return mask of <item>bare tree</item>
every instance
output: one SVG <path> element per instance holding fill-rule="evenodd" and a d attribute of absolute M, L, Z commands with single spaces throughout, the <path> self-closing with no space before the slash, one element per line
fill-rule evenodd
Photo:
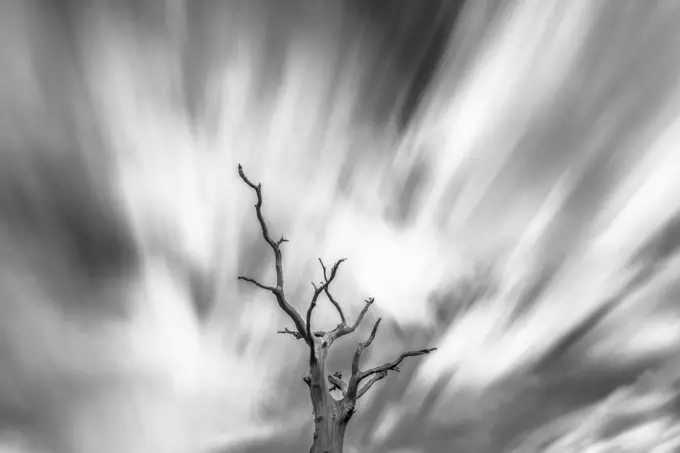
<path fill-rule="evenodd" d="M 274 253 L 276 273 L 276 284 L 272 286 L 264 284 L 250 277 L 242 276 L 237 277 L 273 294 L 279 307 L 293 322 L 294 329 L 285 328 L 277 333 L 291 336 L 297 340 L 303 340 L 309 349 L 309 374 L 302 379 L 310 389 L 315 427 L 312 446 L 309 453 L 342 453 L 346 428 L 356 409 L 357 402 L 378 381 L 386 377 L 390 371 L 399 371 L 399 367 L 406 358 L 428 354 L 437 348 L 433 348 L 404 352 L 394 360 L 379 366 L 361 371 L 360 366 L 362 353 L 375 339 L 381 320 L 376 321 L 367 339 L 358 343 L 351 365 L 351 375 L 347 381 L 343 379 L 342 374 L 338 372 L 331 374 L 326 370 L 326 360 L 330 349 L 336 340 L 354 332 L 359 326 L 374 301 L 373 297 L 365 300 L 365 304 L 354 323 L 348 324 L 346 317 L 340 305 L 331 293 L 330 286 L 345 259 L 340 259 L 328 269 L 321 259 L 319 259 L 324 279 L 318 285 L 312 282 L 313 294 L 304 319 L 294 306 L 288 300 L 284 291 L 284 281 L 281 245 L 288 241 L 282 236 L 278 241 L 272 238 L 262 212 L 262 195 L 261 184 L 254 184 L 248 179 L 239 164 L 238 169 L 239 175 L 246 184 L 255 191 L 257 198 L 255 209 L 263 237 Z M 314 330 L 312 326 L 312 316 L 322 292 L 337 311 L 341 321 L 334 329 L 327 331 Z M 339 390 L 341 398 L 337 399 L 330 393 Z"/>

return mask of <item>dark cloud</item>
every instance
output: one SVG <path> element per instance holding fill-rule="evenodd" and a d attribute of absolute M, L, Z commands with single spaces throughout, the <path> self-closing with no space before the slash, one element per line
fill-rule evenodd
<path fill-rule="evenodd" d="M 632 267 L 661 267 L 671 258 L 675 255 L 680 247 L 680 212 L 675 214 L 666 222 L 650 237 L 642 245 L 632 257 L 628 264 Z"/>
<path fill-rule="evenodd" d="M 40 10 L 29 2 L 26 9 L 36 8 L 27 23 L 31 34 L 27 41 L 18 41 L 14 45 L 25 46 L 26 56 L 35 67 L 40 91 L 22 90 L 16 86 L 14 104 L 7 106 L 7 111 L 18 127 L 1 138 L 4 148 L 0 166 L 0 224 L 6 237 L 14 237 L 17 260 L 28 261 L 48 285 L 47 291 L 60 295 L 54 298 L 67 305 L 77 303 L 75 309 L 110 309 L 119 310 L 124 307 L 101 307 L 101 297 L 92 297 L 110 280 L 125 279 L 136 272 L 139 258 L 136 244 L 129 226 L 123 218 L 122 207 L 116 202 L 111 185 L 111 174 L 108 170 L 107 146 L 99 133 L 99 125 L 94 116 L 83 75 L 78 69 L 81 61 L 75 45 L 74 19 L 68 10 L 50 7 Z M 76 287 L 91 296 L 72 298 L 72 292 Z M 30 104 L 33 95 L 39 96 L 38 104 Z"/>

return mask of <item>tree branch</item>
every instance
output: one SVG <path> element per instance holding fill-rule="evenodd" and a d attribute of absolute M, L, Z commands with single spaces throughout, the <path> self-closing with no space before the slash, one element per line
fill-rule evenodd
<path fill-rule="evenodd" d="M 322 262 L 322 266 L 324 270 L 324 279 L 325 281 L 321 283 L 321 286 L 317 287 L 313 282 L 311 283 L 314 289 L 314 293 L 307 311 L 306 322 L 306 328 L 307 334 L 311 339 L 311 321 L 312 313 L 317 304 L 318 298 L 322 292 L 326 291 L 331 282 L 333 281 L 337 273 L 340 264 L 346 260 L 344 257 L 335 263 L 332 267 L 330 277 L 326 278 L 326 271 L 325 267 Z"/>
<path fill-rule="evenodd" d="M 390 371 L 400 371 L 398 367 L 407 357 L 418 356 L 428 354 L 437 348 L 426 349 L 415 351 L 410 351 L 402 353 L 396 360 L 365 371 L 360 371 L 360 362 L 363 351 L 371 345 L 374 340 L 381 321 L 380 317 L 374 325 L 370 334 L 367 340 L 359 343 L 355 352 L 352 362 L 352 373 L 346 394 L 349 399 L 355 401 L 365 394 L 376 382 L 386 377 Z M 362 381 L 370 376 L 371 378 L 360 390 L 359 387 Z"/>
<path fill-rule="evenodd" d="M 339 324 L 332 332 L 331 339 L 333 341 L 344 336 L 349 334 L 355 331 L 359 326 L 370 307 L 374 302 L 375 299 L 371 297 L 371 298 L 364 300 L 365 304 L 360 313 L 356 321 L 352 326 L 348 326 L 344 323 Z"/>
<path fill-rule="evenodd" d="M 316 306 L 318 297 L 321 291 L 317 287 L 312 281 L 311 283 L 314 289 L 313 297 L 312 298 L 306 314 L 306 330 L 307 334 L 311 339 L 311 320 L 313 311 Z"/>
<path fill-rule="evenodd" d="M 282 331 L 279 331 L 276 333 L 281 334 L 290 334 L 298 340 L 303 338 L 303 337 L 299 332 L 288 330 L 290 329 L 286 328 Z"/>
<path fill-rule="evenodd" d="M 352 365 L 352 376 L 359 376 L 360 374 L 359 368 L 361 356 L 364 350 L 369 347 L 375 338 L 377 331 L 381 321 L 380 317 L 375 323 L 370 334 L 368 339 L 364 342 L 359 342 L 353 358 Z"/>
<path fill-rule="evenodd" d="M 357 400 L 361 398 L 375 383 L 376 382 L 384 378 L 388 375 L 388 371 L 386 371 L 375 374 L 360 390 L 359 388 L 356 398 Z"/>
<path fill-rule="evenodd" d="M 275 288 L 263 284 L 252 278 L 243 276 L 238 276 L 238 280 L 242 280 L 253 284 L 265 290 L 270 291 L 270 292 L 275 290 Z"/>
<path fill-rule="evenodd" d="M 346 325 L 346 319 L 343 311 L 339 304 L 330 293 L 329 288 L 330 282 L 327 274 L 327 270 L 321 258 L 319 258 L 319 261 L 323 270 L 324 279 L 327 284 L 325 289 L 325 293 L 329 300 L 335 307 L 338 312 L 341 319 L 341 324 Z M 334 276 L 332 276 L 331 279 L 332 280 Z"/>
<path fill-rule="evenodd" d="M 299 332 L 290 330 L 291 329 L 285 328 L 284 330 L 276 332 L 279 334 L 287 334 L 292 335 L 296 339 L 298 340 L 303 338 L 303 337 Z M 323 331 L 316 331 L 311 334 L 315 337 L 320 338 L 321 338 L 327 333 Z"/>
<path fill-rule="evenodd" d="M 435 348 L 426 349 L 415 351 L 410 351 L 402 353 L 396 360 L 360 373 L 358 375 L 359 381 L 360 381 L 370 376 L 385 372 L 392 371 L 399 371 L 398 367 L 402 361 L 409 357 L 424 355 L 428 354 L 437 349 Z"/>
<path fill-rule="evenodd" d="M 337 389 L 341 391 L 344 397 L 347 390 L 347 383 L 342 379 L 342 375 L 339 371 L 335 373 L 327 376 L 328 380 L 333 386 L 328 390 L 331 392 Z"/>
<path fill-rule="evenodd" d="M 244 173 L 241 165 L 239 163 L 238 168 L 239 176 L 247 185 L 255 191 L 257 198 L 257 202 L 255 205 L 256 215 L 261 228 L 263 238 L 271 248 L 275 256 L 276 278 L 276 286 L 273 287 L 262 284 L 251 278 L 240 276 L 237 278 L 251 283 L 274 294 L 279 306 L 292 320 L 298 332 L 308 345 L 312 346 L 313 342 L 311 337 L 306 330 L 304 321 L 299 313 L 287 300 L 285 296 L 283 287 L 284 283 L 282 257 L 280 246 L 283 242 L 288 242 L 282 236 L 280 240 L 275 242 L 271 237 L 261 209 L 263 200 L 262 195 L 261 184 L 256 185 L 249 180 Z"/>
<path fill-rule="evenodd" d="M 364 348 L 370 346 L 375 338 L 376 334 L 382 318 L 378 318 L 373 327 L 368 339 L 367 340 L 364 344 Z"/>
<path fill-rule="evenodd" d="M 375 299 L 371 297 L 371 298 L 365 300 L 365 305 L 363 308 L 354 324 L 347 333 L 350 333 L 354 331 L 359 326 L 368 310 L 372 304 L 373 304 Z"/>
<path fill-rule="evenodd" d="M 282 272 L 279 272 L 282 266 L 281 259 L 281 253 L 277 244 L 270 236 L 267 225 L 261 210 L 263 201 L 262 197 L 261 184 L 256 185 L 249 180 L 244 173 L 241 165 L 239 163 L 238 168 L 239 175 L 244 182 L 255 191 L 257 198 L 257 202 L 255 206 L 256 214 L 258 220 L 262 231 L 263 237 L 273 250 L 277 259 L 276 261 L 277 273 L 277 286 L 282 287 L 283 285 L 283 277 Z"/>

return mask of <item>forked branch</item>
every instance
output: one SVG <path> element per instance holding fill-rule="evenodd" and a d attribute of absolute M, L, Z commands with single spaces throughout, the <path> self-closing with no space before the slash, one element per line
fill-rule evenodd
<path fill-rule="evenodd" d="M 331 274 L 330 281 L 329 279 L 326 268 L 321 258 L 318 258 L 323 271 L 324 281 L 326 282 L 326 286 L 324 289 L 325 293 L 329 300 L 335 307 L 338 312 L 341 319 L 341 324 L 346 325 L 346 318 L 342 309 L 339 304 L 334 298 L 330 292 L 329 287 L 331 282 L 335 276 L 332 272 Z"/>
<path fill-rule="evenodd" d="M 294 337 L 298 340 L 303 338 L 303 337 L 299 332 L 290 330 L 291 329 L 285 328 L 284 330 L 276 332 L 279 334 L 288 334 Z M 326 333 L 327 332 L 321 331 L 314 331 L 316 332 L 312 332 L 312 336 L 320 338 L 323 337 Z"/>
<path fill-rule="evenodd" d="M 370 376 L 390 371 L 399 371 L 398 367 L 406 358 L 429 354 L 430 353 L 436 350 L 436 348 L 431 348 L 414 351 L 410 351 L 402 353 L 398 358 L 393 361 L 383 365 L 370 369 L 366 371 L 360 372 L 359 377 L 360 381 Z"/>
<path fill-rule="evenodd" d="M 340 264 L 346 260 L 344 257 L 334 264 L 331 270 L 330 276 L 327 276 L 326 268 L 325 267 L 320 259 L 324 274 L 324 280 L 318 288 L 312 281 L 311 283 L 314 289 L 314 292 L 307 312 L 306 321 L 306 331 L 311 339 L 311 323 L 312 313 L 317 304 L 318 298 L 320 294 L 327 291 L 330 284 L 336 277 Z"/>
<path fill-rule="evenodd" d="M 359 343 L 355 352 L 352 363 L 352 373 L 353 377 L 358 377 L 360 374 L 359 368 L 361 356 L 364 350 L 371 345 L 377 333 L 377 331 L 381 321 L 380 317 L 375 323 L 372 329 L 368 339 L 364 342 Z"/>
<path fill-rule="evenodd" d="M 258 221 L 260 225 L 263 237 L 274 253 L 276 273 L 276 286 L 269 286 L 261 283 L 252 278 L 239 275 L 238 279 L 248 282 L 272 293 L 275 297 L 280 308 L 291 318 L 300 337 L 309 345 L 313 343 L 312 339 L 306 328 L 304 321 L 299 313 L 286 299 L 283 288 L 284 282 L 282 256 L 280 245 L 288 241 L 282 236 L 279 241 L 274 241 L 270 234 L 261 209 L 263 201 L 262 196 L 261 184 L 256 185 L 249 180 L 244 173 L 241 165 L 239 163 L 238 168 L 239 176 L 248 186 L 254 190 L 257 197 L 257 203 L 254 205 Z"/>
<path fill-rule="evenodd" d="M 376 382 L 387 377 L 390 371 L 400 371 L 398 367 L 406 358 L 428 354 L 435 350 L 435 348 L 404 352 L 396 359 L 387 363 L 365 371 L 360 370 L 360 362 L 363 351 L 371 345 L 375 338 L 381 321 L 380 317 L 374 325 L 367 340 L 359 343 L 355 352 L 352 363 L 352 375 L 348 385 L 347 396 L 355 401 L 362 397 Z M 359 385 L 367 378 L 371 378 L 359 390 Z"/>
<path fill-rule="evenodd" d="M 346 322 L 342 322 L 331 332 L 331 341 L 333 341 L 344 336 L 354 332 L 362 322 L 364 317 L 373 303 L 374 303 L 374 298 L 370 298 L 365 300 L 365 304 L 357 318 L 355 322 L 352 326 L 347 326 Z"/>

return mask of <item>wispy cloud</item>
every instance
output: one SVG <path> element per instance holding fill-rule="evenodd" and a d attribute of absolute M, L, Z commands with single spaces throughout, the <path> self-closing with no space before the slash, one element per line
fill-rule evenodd
<path fill-rule="evenodd" d="M 238 273 L 272 279 L 271 258 L 261 241 L 252 210 L 253 194 L 236 178 L 236 163 L 264 187 L 266 215 L 276 236 L 285 235 L 286 288 L 295 307 L 305 308 L 311 281 L 321 278 L 317 260 L 348 259 L 334 290 L 353 318 L 368 295 L 377 298 L 373 315 L 387 318 L 368 362 L 413 344 L 438 342 L 438 352 L 365 400 L 355 428 L 348 444 L 357 451 L 382 451 L 395 439 L 438 451 L 452 441 L 477 451 L 496 451 L 562 414 L 558 430 L 572 430 L 576 414 L 677 349 L 678 220 L 678 76 L 679 9 L 667 1 L 636 5 L 583 1 L 466 2 L 443 55 L 410 123 L 397 126 L 414 72 L 381 34 L 399 21 L 373 29 L 360 8 L 311 1 L 202 3 L 188 2 L 65 2 L 64 8 L 29 0 L 0 6 L 0 98 L 7 107 L 1 115 L 0 241 L 4 316 L 0 317 L 0 416 L 2 427 L 37 444 L 9 451 L 127 451 L 193 451 L 197 446 L 231 449 L 306 444 L 309 414 L 303 382 L 305 354 L 293 339 L 276 335 L 287 323 L 267 295 L 236 283 Z M 668 430 L 665 418 L 626 439 L 636 443 Z M 348 366 L 352 341 L 330 358 L 334 368 Z M 320 326 L 335 323 L 335 311 L 322 304 L 315 316 Z M 452 291 L 471 274 L 485 290 Z"/>

